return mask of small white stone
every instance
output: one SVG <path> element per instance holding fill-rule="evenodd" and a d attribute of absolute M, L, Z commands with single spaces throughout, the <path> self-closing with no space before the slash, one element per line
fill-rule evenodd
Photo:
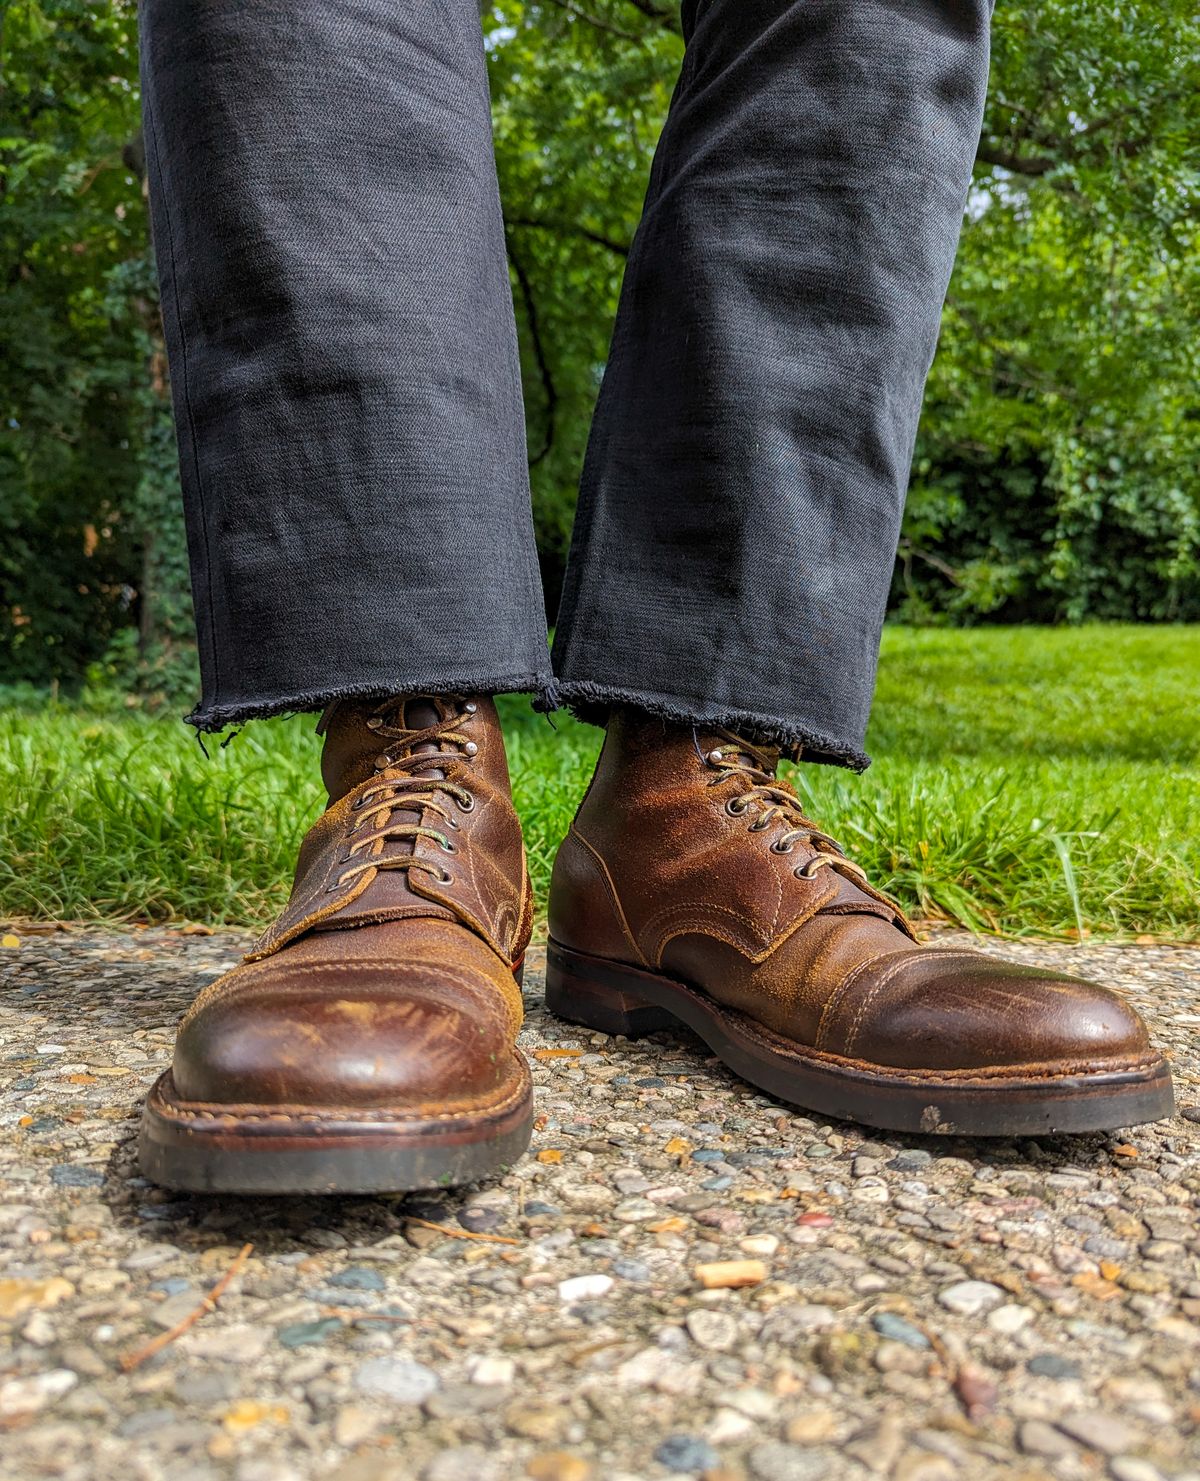
<path fill-rule="evenodd" d="M 405 1358 L 381 1357 L 365 1362 L 354 1375 L 354 1384 L 360 1391 L 384 1397 L 401 1404 L 420 1405 L 438 1386 L 438 1376 L 425 1365 Z"/>
<path fill-rule="evenodd" d="M 757 1428 L 754 1421 L 732 1409 L 722 1408 L 717 1411 L 712 1422 L 705 1430 L 706 1438 L 715 1446 L 734 1442 L 744 1438 Z"/>
<path fill-rule="evenodd" d="M 1003 1301 L 1004 1293 L 998 1286 L 982 1281 L 969 1280 L 955 1283 L 939 1293 L 938 1300 L 948 1310 L 966 1316 L 978 1315 Z"/>
<path fill-rule="evenodd" d="M 38 1411 L 62 1396 L 78 1384 L 78 1376 L 70 1370 L 60 1368 L 38 1374 L 12 1379 L 0 1386 L 0 1416 L 11 1417 Z"/>
<path fill-rule="evenodd" d="M 603 1274 L 594 1274 L 574 1277 L 560 1282 L 558 1286 L 558 1298 L 565 1302 L 571 1302 L 602 1297 L 614 1287 L 614 1278 Z"/>
<path fill-rule="evenodd" d="M 1110 1463 L 1110 1471 L 1114 1481 L 1163 1481 L 1163 1474 L 1160 1469 L 1144 1459 L 1131 1456 L 1117 1456 Z"/>
<path fill-rule="evenodd" d="M 768 1234 L 747 1237 L 738 1242 L 740 1247 L 747 1254 L 768 1258 L 774 1255 L 779 1249 L 780 1242 L 777 1236 Z"/>
<path fill-rule="evenodd" d="M 989 1313 L 987 1319 L 988 1326 L 994 1331 L 1003 1335 L 1012 1335 L 1024 1328 L 1033 1320 L 1034 1316 L 1032 1309 L 1013 1303 L 1008 1303 L 997 1308 Z"/>
<path fill-rule="evenodd" d="M 732 1347 L 738 1338 L 738 1328 L 735 1319 L 725 1311 L 700 1308 L 690 1312 L 686 1319 L 687 1331 L 698 1347 L 713 1351 L 724 1351 Z"/>
<path fill-rule="evenodd" d="M 482 1386 L 506 1386 L 512 1384 L 516 1375 L 516 1364 L 512 1359 L 489 1356 L 485 1356 L 476 1361 L 471 1370 L 471 1383 Z"/>
<path fill-rule="evenodd" d="M 54 1325 L 44 1312 L 35 1310 L 28 1317 L 21 1331 L 22 1338 L 36 1346 L 47 1347 L 53 1343 L 56 1335 Z"/>

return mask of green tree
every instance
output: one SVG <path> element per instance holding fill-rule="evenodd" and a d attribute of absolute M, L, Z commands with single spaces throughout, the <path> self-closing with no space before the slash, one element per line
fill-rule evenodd
<path fill-rule="evenodd" d="M 0 307 L 0 611 L 0 676 L 37 682 L 76 678 L 122 631 L 131 630 L 145 660 L 156 637 L 148 597 L 169 546 L 180 547 L 166 411 L 165 386 L 139 160 L 135 17 L 133 1 L 14 0 L 3 12 L 0 112 L 0 267 L 6 284 Z"/>

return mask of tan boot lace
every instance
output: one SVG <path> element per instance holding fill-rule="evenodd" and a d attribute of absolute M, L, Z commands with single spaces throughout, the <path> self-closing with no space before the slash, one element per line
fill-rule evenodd
<path fill-rule="evenodd" d="M 749 826 L 749 832 L 763 832 L 778 824 L 788 825 L 769 845 L 774 853 L 789 854 L 801 843 L 813 849 L 815 854 L 792 872 L 799 878 L 811 879 L 823 868 L 829 868 L 863 886 L 876 898 L 887 899 L 872 886 L 864 870 L 846 857 L 841 845 L 804 814 L 800 800 L 790 786 L 774 776 L 775 759 L 771 753 L 728 731 L 722 731 L 729 745 L 701 753 L 704 763 L 718 772 L 706 785 L 716 786 L 736 776 L 748 779 L 750 786 L 727 800 L 725 810 L 731 816 L 740 816 L 754 809 L 755 815 Z"/>
<path fill-rule="evenodd" d="M 433 702 L 444 711 L 438 722 L 422 728 L 411 728 L 398 723 L 409 697 L 397 697 L 384 701 L 367 721 L 368 728 L 389 743 L 375 759 L 376 773 L 390 773 L 361 791 L 350 806 L 355 818 L 347 833 L 348 845 L 344 869 L 331 891 L 341 889 L 356 876 L 371 869 L 420 869 L 432 874 L 441 883 L 448 883 L 453 876 L 436 862 L 416 857 L 414 853 L 383 853 L 386 843 L 415 843 L 421 836 L 435 840 L 446 855 L 458 852 L 448 833 L 461 827 L 448 805 L 450 801 L 464 814 L 475 808 L 475 797 L 460 778 L 470 758 L 478 752 L 478 746 L 462 729 L 478 706 L 460 696 L 438 696 Z M 424 819 L 431 813 L 442 819 L 444 828 L 428 826 Z M 418 821 L 398 821 L 397 814 L 415 815 Z M 353 865 L 352 860 L 365 852 L 370 856 Z"/>

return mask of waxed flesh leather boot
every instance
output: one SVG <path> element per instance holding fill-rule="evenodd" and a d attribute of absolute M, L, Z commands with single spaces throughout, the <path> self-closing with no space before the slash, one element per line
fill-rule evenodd
<path fill-rule="evenodd" d="M 155 1083 L 144 1110 L 140 1152 L 142 1171 L 156 1182 L 189 1189 L 264 1193 L 396 1191 L 472 1181 L 508 1167 L 527 1147 L 532 1127 L 531 1075 L 515 1043 L 522 1016 L 519 974 L 532 923 L 532 901 L 520 828 L 513 806 L 498 715 L 486 696 L 341 701 L 325 713 L 322 767 L 330 805 L 304 839 L 289 905 L 238 966 L 202 991 L 181 1024 L 172 1067 Z"/>
<path fill-rule="evenodd" d="M 803 811 L 794 790 L 776 777 L 777 753 L 724 730 L 680 728 L 635 711 L 618 709 L 612 718 L 594 779 L 555 861 L 550 897 L 547 1004 L 558 1015 L 609 1033 L 636 1036 L 684 1021 L 741 1077 L 782 1099 L 827 1115 L 898 1131 L 1007 1135 L 1111 1129 L 1166 1117 L 1174 1110 L 1170 1073 L 1134 1010 L 1105 987 L 968 950 L 919 946 L 901 912 Z"/>

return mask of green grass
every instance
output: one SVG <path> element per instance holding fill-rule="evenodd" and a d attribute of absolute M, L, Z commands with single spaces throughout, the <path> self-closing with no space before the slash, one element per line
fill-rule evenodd
<path fill-rule="evenodd" d="M 1200 627 L 1090 627 L 1080 629 L 888 630 L 869 747 L 877 761 L 863 778 L 833 768 L 800 766 L 793 775 L 810 809 L 872 874 L 916 913 L 1010 934 L 1118 933 L 1200 938 Z M 179 721 L 103 705 L 16 702 L 0 714 L 0 916 L 263 923 L 285 897 L 299 838 L 319 810 L 318 745 L 309 719 L 252 724 L 207 759 Z M 543 900 L 553 853 L 589 776 L 600 734 L 561 715 L 555 731 L 520 699 L 503 700 L 512 771 L 535 879 Z"/>

